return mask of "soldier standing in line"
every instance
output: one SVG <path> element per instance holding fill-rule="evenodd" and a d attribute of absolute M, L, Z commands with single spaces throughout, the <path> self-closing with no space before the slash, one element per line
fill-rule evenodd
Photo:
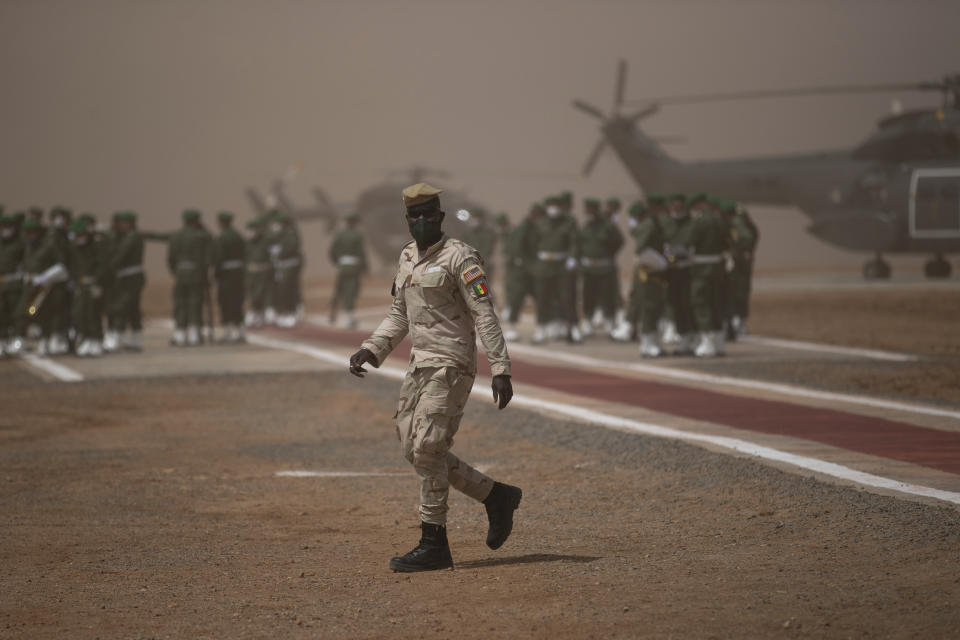
<path fill-rule="evenodd" d="M 79 357 L 100 357 L 103 353 L 101 343 L 103 339 L 103 330 L 100 309 L 103 295 L 102 280 L 106 266 L 103 261 L 102 249 L 95 242 L 89 220 L 82 216 L 72 222 L 69 230 L 72 237 L 70 252 L 70 272 L 73 279 L 74 288 L 72 317 L 76 334 L 76 342 L 75 355 Z"/>
<path fill-rule="evenodd" d="M 621 284 L 620 271 L 617 256 L 625 244 L 625 237 L 621 229 L 619 219 L 622 206 L 619 198 L 608 198 L 605 203 L 603 214 L 617 236 L 616 247 L 613 258 L 614 268 L 611 278 L 610 286 L 614 292 L 614 327 L 609 336 L 613 338 L 618 329 L 626 324 L 626 307 Z"/>
<path fill-rule="evenodd" d="M 695 352 L 696 357 L 713 357 L 724 354 L 723 333 L 724 252 L 728 250 L 728 232 L 721 218 L 713 210 L 705 193 L 698 193 L 691 198 L 689 204 L 692 219 L 690 225 L 690 244 L 692 248 L 691 262 L 691 301 L 699 337 Z"/>
<path fill-rule="evenodd" d="M 106 327 L 102 343 L 102 350 L 107 353 L 116 351 L 119 347 L 119 333 L 116 328 L 117 312 L 117 301 L 115 293 L 115 276 L 113 268 L 113 258 L 117 241 L 117 218 L 121 212 L 115 212 L 111 218 L 110 228 L 96 234 L 95 238 L 100 249 L 102 258 L 106 267 L 103 273 L 103 278 L 101 283 L 104 293 L 102 300 L 102 313 L 106 321 Z"/>
<path fill-rule="evenodd" d="M 636 261 L 631 294 L 631 311 L 635 322 L 640 324 L 640 355 L 645 358 L 658 357 L 663 353 L 657 330 L 663 310 L 667 292 L 667 282 L 666 277 L 667 261 L 663 254 L 664 239 L 659 219 L 652 211 L 648 212 L 640 201 L 631 206 L 631 218 L 635 221 L 632 230 L 635 243 Z"/>
<path fill-rule="evenodd" d="M 485 504 L 489 525 L 486 543 L 492 550 L 500 547 L 512 531 L 514 512 L 522 499 L 521 489 L 495 481 L 458 458 L 450 450 L 476 375 L 476 340 L 479 335 L 491 366 L 493 399 L 502 410 L 512 398 L 510 360 L 483 269 L 483 260 L 475 249 L 443 234 L 441 226 L 445 215 L 440 206 L 439 190 L 421 182 L 402 191 L 407 223 L 414 240 L 403 247 L 392 289 L 393 304 L 385 319 L 350 359 L 350 372 L 362 378 L 367 362 L 377 368 L 409 332 L 413 345 L 396 417 L 397 431 L 405 458 L 411 463 L 420 479 L 421 542 L 410 552 L 390 561 L 391 570 L 405 572 L 453 568 L 446 527 L 449 486 Z"/>
<path fill-rule="evenodd" d="M 341 302 L 347 317 L 347 328 L 354 329 L 358 325 L 354 313 L 356 300 L 359 295 L 362 277 L 368 272 L 368 265 L 363 234 L 358 230 L 359 216 L 355 213 L 350 213 L 344 219 L 346 227 L 336 235 L 329 249 L 329 258 L 337 270 L 333 296 L 330 305 L 330 324 L 335 325 L 338 308 Z"/>
<path fill-rule="evenodd" d="M 670 224 L 664 228 L 665 236 L 665 254 L 669 263 L 668 279 L 669 297 L 677 339 L 672 351 L 673 355 L 693 355 L 695 323 L 691 301 L 690 268 L 692 264 L 690 260 L 690 228 L 691 218 L 687 206 L 687 200 L 685 194 L 673 194 L 668 199 L 670 218 Z"/>
<path fill-rule="evenodd" d="M 608 335 L 613 331 L 614 310 L 616 303 L 616 293 L 615 289 L 616 277 L 614 257 L 622 244 L 622 234 L 601 214 L 601 200 L 587 197 L 584 201 L 586 219 L 579 231 L 580 263 L 583 285 L 583 295 L 584 335 L 589 335 L 603 327 Z"/>
<path fill-rule="evenodd" d="M 61 243 L 42 224 L 39 220 L 29 219 L 23 224 L 24 244 L 23 266 L 24 274 L 20 299 L 17 303 L 14 334 L 14 338 L 7 351 L 12 355 L 19 354 L 23 349 L 28 324 L 35 322 L 40 325 L 41 335 L 36 354 L 43 356 L 51 353 L 50 346 L 54 324 L 51 317 L 54 313 L 62 314 L 62 309 L 53 309 L 46 304 L 51 292 L 70 278 L 67 266 L 68 257 L 61 252 Z"/>
<path fill-rule="evenodd" d="M 637 326 L 640 321 L 642 309 L 642 296 L 641 283 L 639 279 L 638 265 L 634 265 L 631 275 L 629 291 L 624 321 L 616 326 L 611 338 L 619 342 L 627 342 L 636 340 L 638 336 Z M 628 208 L 628 227 L 635 244 L 635 254 L 639 255 L 643 249 L 638 240 L 638 229 L 642 222 L 650 218 L 656 219 L 654 215 L 648 211 L 642 202 L 636 201 Z"/>
<path fill-rule="evenodd" d="M 580 259 L 579 230 L 576 218 L 573 212 L 573 194 L 569 191 L 564 191 L 559 195 L 558 202 L 561 208 L 561 214 L 571 227 L 574 240 L 574 247 L 570 256 L 566 262 L 568 295 L 566 299 L 566 311 L 560 315 L 566 324 L 566 328 L 562 335 L 571 343 L 578 344 L 582 342 L 582 333 L 580 329 L 580 308 L 579 304 L 580 274 Z"/>
<path fill-rule="evenodd" d="M 562 213 L 556 196 L 547 197 L 544 217 L 538 220 L 535 225 L 536 251 L 537 260 L 534 271 L 536 280 L 537 326 L 531 341 L 535 344 L 541 344 L 553 335 L 560 334 L 561 330 L 551 331 L 551 326 L 561 325 L 569 319 L 567 312 L 569 301 L 570 288 L 569 283 L 571 271 L 576 268 L 576 229 Z M 571 328 L 567 324 L 566 333 Z"/>
<path fill-rule="evenodd" d="M 182 213 L 183 226 L 169 237 L 167 260 L 168 267 L 175 280 L 173 299 L 175 328 L 171 341 L 174 346 L 195 346 L 201 344 L 201 328 L 203 321 L 204 291 L 208 284 L 207 280 L 210 258 L 209 234 L 202 228 L 199 210 L 189 209 Z"/>
<path fill-rule="evenodd" d="M 136 228 L 137 214 L 132 211 L 122 211 L 114 215 L 114 233 L 109 261 L 109 271 L 111 275 L 110 304 L 110 326 L 115 336 L 109 341 L 105 338 L 105 344 L 109 342 L 115 350 L 118 345 L 135 352 L 143 349 L 143 335 L 141 299 L 146 280 L 143 264 L 144 256 L 144 239 Z"/>
<path fill-rule="evenodd" d="M 46 317 L 50 327 L 50 336 L 47 346 L 49 355 L 61 355 L 70 351 L 70 344 L 68 334 L 72 324 L 71 316 L 72 312 L 73 288 L 71 278 L 53 284 L 43 304 L 48 308 Z M 62 206 L 56 206 L 50 212 L 51 225 L 46 234 L 48 239 L 54 243 L 62 262 L 69 272 L 70 241 L 68 235 L 68 230 L 73 217 L 72 210 Z"/>
<path fill-rule="evenodd" d="M 247 289 L 248 309 L 245 321 L 246 327 L 259 328 L 263 326 L 267 299 L 267 292 L 273 279 L 273 267 L 270 259 L 269 244 L 269 237 L 267 233 L 267 220 L 263 217 L 258 217 L 246 224 L 249 234 L 247 241 L 247 274 L 246 281 Z"/>
<path fill-rule="evenodd" d="M 221 324 L 224 328 L 224 334 L 220 341 L 224 343 L 242 343 L 246 341 L 244 327 L 244 286 L 247 256 L 247 246 L 243 238 L 233 227 L 233 212 L 223 211 L 218 214 L 219 235 L 215 238 L 213 246 L 213 268 L 217 286 L 217 297 Z"/>
<path fill-rule="evenodd" d="M 24 247 L 19 231 L 19 226 L 14 216 L 0 214 L 0 356 L 9 349 L 15 339 L 14 330 L 17 312 L 17 304 L 22 294 L 23 267 Z"/>
<path fill-rule="evenodd" d="M 747 333 L 747 321 L 749 314 L 749 304 L 754 256 L 759 236 L 757 228 L 746 210 L 728 201 L 725 205 L 725 212 L 730 220 L 733 268 L 729 275 L 730 288 L 729 337 L 734 339 Z"/>
<path fill-rule="evenodd" d="M 508 310 L 507 315 L 508 327 L 504 332 L 504 336 L 507 341 L 516 341 L 519 337 L 516 327 L 521 315 L 525 301 L 528 296 L 536 301 L 536 280 L 534 271 L 537 259 L 536 225 L 545 213 L 544 207 L 539 203 L 533 203 L 528 214 L 520 224 L 511 229 L 504 244 L 504 254 L 506 266 L 506 285 Z"/>
<path fill-rule="evenodd" d="M 276 286 L 275 290 L 276 326 L 289 328 L 297 325 L 297 312 L 302 261 L 300 237 L 288 214 L 279 213 L 274 216 L 274 222 L 280 226 L 275 231 L 270 250 L 274 271 Z"/>

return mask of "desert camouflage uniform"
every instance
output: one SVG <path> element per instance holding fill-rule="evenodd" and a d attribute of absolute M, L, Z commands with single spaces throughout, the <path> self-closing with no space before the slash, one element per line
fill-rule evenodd
<path fill-rule="evenodd" d="M 510 375 L 510 361 L 483 270 L 483 262 L 478 252 L 468 245 L 445 236 L 421 255 L 414 242 L 408 243 L 402 251 L 393 287 L 393 304 L 385 319 L 362 346 L 373 354 L 379 366 L 409 332 L 413 346 L 395 418 L 403 454 L 414 467 L 421 480 L 421 520 L 427 524 L 445 525 L 449 485 L 477 500 L 485 500 L 493 486 L 493 480 L 459 459 L 450 450 L 475 378 L 477 367 L 476 337 L 479 333 L 494 375 Z"/>

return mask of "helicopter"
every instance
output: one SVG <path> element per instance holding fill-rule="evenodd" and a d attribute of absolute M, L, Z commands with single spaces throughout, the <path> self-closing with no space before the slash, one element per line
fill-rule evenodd
<path fill-rule="evenodd" d="M 731 200 L 753 204 L 797 206 L 809 219 L 808 233 L 840 248 L 874 252 L 874 257 L 863 266 L 864 279 L 889 279 L 892 270 L 882 254 L 933 253 L 923 268 L 927 278 L 949 278 L 953 267 L 943 254 L 960 252 L 960 73 L 934 82 L 831 86 L 794 89 L 664 97 L 647 100 L 625 100 L 627 62 L 618 61 L 613 108 L 609 114 L 581 100 L 573 100 L 573 107 L 599 120 L 602 137 L 591 152 L 581 172 L 587 177 L 606 148 L 611 146 L 637 185 L 646 192 L 703 191 Z M 932 90 L 943 94 L 940 108 L 896 113 L 880 120 L 876 132 L 854 149 L 777 156 L 683 163 L 666 154 L 657 141 L 640 130 L 638 122 L 658 112 L 662 106 L 777 97 L 891 92 Z M 636 112 L 623 115 L 623 105 L 643 104 Z"/>
<path fill-rule="evenodd" d="M 300 165 L 295 163 L 290 165 L 281 177 L 274 180 L 268 193 L 265 197 L 255 187 L 247 187 L 245 193 L 256 215 L 262 216 L 274 209 L 279 209 L 298 222 L 321 220 L 325 222 L 325 228 L 328 233 L 333 230 L 340 216 L 338 207 L 332 204 L 324 191 L 319 187 L 313 187 L 312 194 L 316 204 L 312 206 L 300 207 L 295 204 L 286 192 L 287 186 L 300 174 Z"/>

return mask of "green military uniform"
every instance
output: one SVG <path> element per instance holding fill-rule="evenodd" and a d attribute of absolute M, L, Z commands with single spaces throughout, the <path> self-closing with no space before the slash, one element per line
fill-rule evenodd
<path fill-rule="evenodd" d="M 233 214 L 229 212 L 222 212 L 217 215 L 221 226 L 221 232 L 215 239 L 213 245 L 213 267 L 217 285 L 217 291 L 220 320 L 225 330 L 223 342 L 241 342 L 245 340 L 243 331 L 244 313 L 243 309 L 245 288 L 244 284 L 247 265 L 247 246 L 243 238 L 232 226 Z"/>
<path fill-rule="evenodd" d="M 282 226 L 275 234 L 270 245 L 270 253 L 273 264 L 276 285 L 274 302 L 277 315 L 277 326 L 292 327 L 298 322 L 296 316 L 300 298 L 299 288 L 302 263 L 300 236 L 288 215 L 284 214 L 277 214 L 274 219 Z"/>
<path fill-rule="evenodd" d="M 497 240 L 497 233 L 487 222 L 487 213 L 481 210 L 477 210 L 470 219 L 471 225 L 462 236 L 462 241 L 477 250 L 484 262 L 484 267 L 489 282 L 493 282 L 495 270 L 494 260 Z"/>
<path fill-rule="evenodd" d="M 565 301 L 566 305 L 564 317 L 567 327 L 566 336 L 569 342 L 577 343 L 581 342 L 579 295 L 580 291 L 580 253 L 578 224 L 573 212 L 573 194 L 569 191 L 564 191 L 559 195 L 557 200 L 561 208 L 562 215 L 573 228 L 574 246 L 571 258 L 567 263 L 567 280 L 568 294 Z"/>
<path fill-rule="evenodd" d="M 580 270 L 583 284 L 583 311 L 585 319 L 594 328 L 606 322 L 608 334 L 612 329 L 612 323 L 617 300 L 615 256 L 623 244 L 623 236 L 615 226 L 601 215 L 599 199 L 586 199 L 587 220 L 579 230 Z"/>
<path fill-rule="evenodd" d="M 624 324 L 625 319 L 624 300 L 621 285 L 620 272 L 617 255 L 625 244 L 625 237 L 621 229 L 619 221 L 619 215 L 621 208 L 621 201 L 616 198 L 608 198 L 605 204 L 604 216 L 611 226 L 618 238 L 613 258 L 614 270 L 611 276 L 609 286 L 614 292 L 614 306 L 616 318 L 615 328 Z"/>
<path fill-rule="evenodd" d="M 60 349 L 51 349 L 54 339 L 53 328 L 60 326 L 53 316 L 63 314 L 62 308 L 52 308 L 47 305 L 50 295 L 70 277 L 67 270 L 68 256 L 61 252 L 62 245 L 53 233 L 46 230 L 39 221 L 32 219 L 24 223 L 23 230 L 25 236 L 23 261 L 24 283 L 20 298 L 17 304 L 17 315 L 15 323 L 15 334 L 21 339 L 25 337 L 28 324 L 36 323 L 40 326 L 42 338 L 39 348 L 40 354 L 65 352 Z"/>
<path fill-rule="evenodd" d="M 73 297 L 72 318 L 76 335 L 76 345 L 75 352 L 77 356 L 98 356 L 102 354 L 101 343 L 103 339 L 102 310 L 103 289 L 102 284 L 107 267 L 101 247 L 94 241 L 91 227 L 86 220 L 79 218 L 71 224 L 70 231 L 73 237 L 70 247 L 70 269 L 73 285 Z"/>
<path fill-rule="evenodd" d="M 132 210 L 114 214 L 115 230 L 107 248 L 109 255 L 109 329 L 121 337 L 123 346 L 135 350 L 142 350 L 142 321 L 141 298 L 145 286 L 144 255 L 144 239 L 135 227 L 137 216 Z"/>
<path fill-rule="evenodd" d="M 185 210 L 182 215 L 184 226 L 170 236 L 168 244 L 167 265 L 175 280 L 173 298 L 175 328 L 172 343 L 178 346 L 200 344 L 205 292 L 208 283 L 207 277 L 211 256 L 211 250 L 208 233 L 200 226 L 200 212 L 195 210 Z"/>
<path fill-rule="evenodd" d="M 17 305 L 22 293 L 24 247 L 15 218 L 9 215 L 0 215 L 0 356 L 16 338 L 14 331 L 17 314 Z"/>
<path fill-rule="evenodd" d="M 571 270 L 576 267 L 577 253 L 577 228 L 571 217 L 563 215 L 555 199 L 547 205 L 547 215 L 537 221 L 534 226 L 536 241 L 536 251 L 537 261 L 535 267 L 537 314 L 537 327 L 533 339 L 536 344 L 547 339 L 547 324 L 559 322 L 569 322 L 570 279 L 576 279 Z"/>
<path fill-rule="evenodd" d="M 519 320 L 526 298 L 529 296 L 536 300 L 536 283 L 535 270 L 537 262 L 537 243 L 536 226 L 544 212 L 543 207 L 537 203 L 532 206 L 529 214 L 522 222 L 509 231 L 504 247 L 504 255 L 506 267 L 506 289 L 509 312 L 507 318 L 509 326 L 504 335 L 509 340 L 517 340 L 516 324 Z"/>
<path fill-rule="evenodd" d="M 668 283 L 668 297 L 678 341 L 674 349 L 674 353 L 680 355 L 693 353 L 694 344 L 694 333 L 696 328 L 691 301 L 691 275 L 690 271 L 691 217 L 686 205 L 686 197 L 682 194 L 675 194 L 669 197 L 670 209 L 670 221 L 663 227 L 665 244 L 665 253 L 669 263 L 667 275 Z"/>
<path fill-rule="evenodd" d="M 48 344 L 50 355 L 56 355 L 66 353 L 69 349 L 69 344 L 67 339 L 68 331 L 72 324 L 73 292 L 67 281 L 63 281 L 53 285 L 44 303 L 49 324 L 50 337 Z M 69 270 L 70 241 L 68 235 L 68 230 L 73 217 L 72 211 L 59 205 L 50 211 L 51 226 L 48 230 L 47 234 L 56 245 L 56 250 L 63 259 L 64 266 Z"/>
<path fill-rule="evenodd" d="M 631 331 L 639 323 L 641 342 L 640 350 L 643 357 L 657 357 L 662 353 L 657 333 L 658 324 L 662 316 L 667 294 L 666 259 L 663 255 L 664 240 L 659 217 L 655 212 L 647 210 L 642 203 L 636 202 L 630 207 L 631 233 L 635 243 L 636 262 L 634 267 L 629 300 L 628 320 Z M 616 337 L 622 340 L 630 339 L 630 334 L 625 332 Z M 651 201 L 657 202 L 656 196 L 652 196 Z"/>
<path fill-rule="evenodd" d="M 691 262 L 691 302 L 700 339 L 695 354 L 701 357 L 710 357 L 723 354 L 724 280 L 724 253 L 728 248 L 728 231 L 722 219 L 709 205 L 705 194 L 697 194 L 690 201 L 692 216 L 690 227 L 690 245 L 692 249 Z"/>
<path fill-rule="evenodd" d="M 754 255 L 759 236 L 757 229 L 746 210 L 737 208 L 734 203 L 726 203 L 727 207 L 734 210 L 730 223 L 730 240 L 733 263 L 733 268 L 729 275 L 729 298 L 728 315 L 733 338 L 745 331 L 747 319 L 749 315 L 749 303 L 751 287 Z"/>
<path fill-rule="evenodd" d="M 269 300 L 269 293 L 274 279 L 273 266 L 270 255 L 270 246 L 271 238 L 267 232 L 268 221 L 262 217 L 249 222 L 247 226 L 251 233 L 247 247 L 247 295 L 249 303 L 249 310 L 246 322 L 247 326 L 259 327 L 264 324 L 264 316 Z"/>
<path fill-rule="evenodd" d="M 342 303 L 348 319 L 347 324 L 349 328 L 355 328 L 356 322 L 354 313 L 355 303 L 360 291 L 361 278 L 368 271 L 368 265 L 363 234 L 356 227 L 359 218 L 354 214 L 346 217 L 347 227 L 341 230 L 335 237 L 329 249 L 329 258 L 337 270 L 334 292 L 331 302 L 330 321 L 332 325 L 336 320 L 338 307 Z"/>

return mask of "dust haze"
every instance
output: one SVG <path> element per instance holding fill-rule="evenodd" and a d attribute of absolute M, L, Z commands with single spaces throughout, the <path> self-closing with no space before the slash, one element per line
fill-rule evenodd
<path fill-rule="evenodd" d="M 242 190 L 251 185 L 264 190 L 294 161 L 303 169 L 290 191 L 296 201 L 308 202 L 310 186 L 321 185 L 337 202 L 347 203 L 391 171 L 418 163 L 452 172 L 448 185 L 462 187 L 490 208 L 521 216 L 532 200 L 566 188 L 585 195 L 635 197 L 637 189 L 611 152 L 604 156 L 590 178 L 579 177 L 580 167 L 598 135 L 596 122 L 569 107 L 575 97 L 609 109 L 617 58 L 629 60 L 628 99 L 662 95 L 829 84 L 928 80 L 958 70 L 960 7 L 956 2 L 257 2 L 242 0 L 189 2 L 45 1 L 0 1 L 0 80 L 2 84 L 0 200 L 8 209 L 61 204 L 104 217 L 121 208 L 139 211 L 142 229 L 165 230 L 178 226 L 181 209 L 199 206 L 209 222 L 218 210 L 233 210 L 244 220 L 252 214 Z M 666 149 L 680 160 L 798 152 L 849 147 L 864 139 L 897 97 L 906 107 L 932 105 L 937 96 L 907 95 L 796 99 L 668 108 L 642 124 L 653 135 L 682 135 L 687 141 Z M 824 264 L 858 266 L 865 256 L 832 248 L 804 234 L 805 218 L 796 210 L 753 208 L 762 236 L 758 259 L 761 270 Z M 319 223 L 303 227 L 311 268 L 321 268 L 327 244 Z M 147 263 L 153 273 L 162 273 L 162 249 L 151 244 Z"/>

